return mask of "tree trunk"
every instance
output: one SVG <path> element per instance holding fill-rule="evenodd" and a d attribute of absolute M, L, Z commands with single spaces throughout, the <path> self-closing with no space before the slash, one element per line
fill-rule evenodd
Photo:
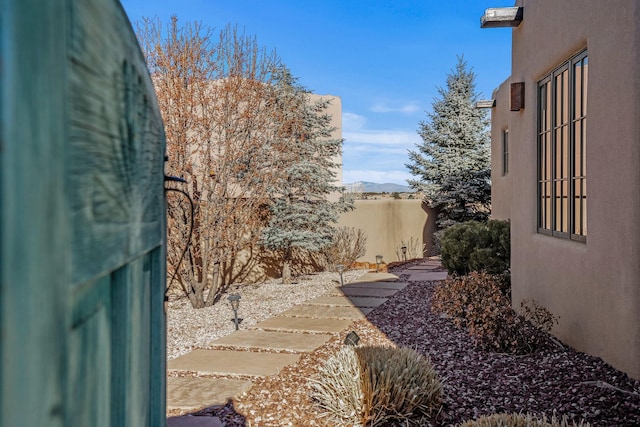
<path fill-rule="evenodd" d="M 202 308 L 204 308 L 204 299 L 201 291 L 199 292 L 195 291 L 188 294 L 191 303 L 193 308 L 197 309 Z"/>
<path fill-rule="evenodd" d="M 282 284 L 288 285 L 291 284 L 292 280 L 291 275 L 291 261 L 287 259 L 285 259 L 283 264 L 282 275 Z"/>
<path fill-rule="evenodd" d="M 220 268 L 220 263 L 215 261 L 213 268 L 212 277 L 212 281 L 205 305 L 207 308 L 213 305 L 216 297 L 218 293 L 219 284 Z"/>
<path fill-rule="evenodd" d="M 287 247 L 283 252 L 283 258 L 282 279 L 282 283 L 286 285 L 291 284 L 292 280 L 291 275 L 291 261 L 292 255 L 291 248 Z"/>

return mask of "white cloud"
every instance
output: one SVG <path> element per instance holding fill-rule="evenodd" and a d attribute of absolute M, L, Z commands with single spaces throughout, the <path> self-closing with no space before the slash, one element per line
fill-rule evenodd
<path fill-rule="evenodd" d="M 351 130 L 358 130 L 364 128 L 367 121 L 367 117 L 353 113 L 347 112 L 343 112 L 342 117 L 342 128 L 343 132 Z"/>
<path fill-rule="evenodd" d="M 393 130 L 361 130 L 359 131 L 347 131 L 343 132 L 343 137 L 348 144 L 384 145 L 391 146 L 401 146 L 407 148 L 413 148 L 416 144 L 422 142 L 419 136 L 415 131 Z"/>
<path fill-rule="evenodd" d="M 371 107 L 370 111 L 378 113 L 396 113 L 411 114 L 420 110 L 420 104 L 416 101 L 412 101 L 403 105 L 397 106 L 390 106 L 384 102 L 378 102 Z"/>
<path fill-rule="evenodd" d="M 388 182 L 406 185 L 406 180 L 412 178 L 411 174 L 402 168 L 408 161 L 408 150 L 416 149 L 416 144 L 421 144 L 421 138 L 414 129 L 368 129 L 366 116 L 348 112 L 343 114 L 343 137 L 345 141 L 343 148 L 343 183 L 362 181 L 384 183 Z"/>

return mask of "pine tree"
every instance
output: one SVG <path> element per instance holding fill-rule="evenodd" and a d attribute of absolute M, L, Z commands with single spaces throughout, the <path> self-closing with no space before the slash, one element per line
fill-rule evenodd
<path fill-rule="evenodd" d="M 448 74 L 446 88 L 438 88 L 440 98 L 435 99 L 427 121 L 420 122 L 419 134 L 424 142 L 414 151 L 409 151 L 410 164 L 405 165 L 416 178 L 408 181 L 411 187 L 424 193 L 426 204 L 438 212 L 437 224 L 440 230 L 454 224 L 470 220 L 486 221 L 490 213 L 490 197 L 491 193 L 490 172 L 490 147 L 489 120 L 486 110 L 474 108 L 478 97 L 475 91 L 475 74 L 468 69 L 463 57 L 459 57 L 454 73 Z"/>
<path fill-rule="evenodd" d="M 342 201 L 336 202 L 329 201 L 329 195 L 342 190 L 335 185 L 336 171 L 335 156 L 340 153 L 343 140 L 332 138 L 331 116 L 326 113 L 329 103 L 326 99 L 312 100 L 308 90 L 299 85 L 286 67 L 281 67 L 276 71 L 279 82 L 275 85 L 272 102 L 281 113 L 276 121 L 278 127 L 273 147 L 278 153 L 280 178 L 273 190 L 274 201 L 271 205 L 268 224 L 262 231 L 263 246 L 280 254 L 282 262 L 282 279 L 285 284 L 291 282 L 291 267 L 296 251 L 317 252 L 331 243 L 334 228 L 340 213 L 349 208 L 348 204 Z"/>

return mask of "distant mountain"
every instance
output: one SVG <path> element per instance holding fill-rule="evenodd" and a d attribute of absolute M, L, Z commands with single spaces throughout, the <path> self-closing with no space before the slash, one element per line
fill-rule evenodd
<path fill-rule="evenodd" d="M 397 184 L 393 183 L 384 183 L 362 182 L 357 182 L 350 184 L 344 184 L 348 191 L 356 192 L 375 193 L 392 193 L 396 192 L 401 193 L 409 193 L 416 192 L 411 187 Z"/>

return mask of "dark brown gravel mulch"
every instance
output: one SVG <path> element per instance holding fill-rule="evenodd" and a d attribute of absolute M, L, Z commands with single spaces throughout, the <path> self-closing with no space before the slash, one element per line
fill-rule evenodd
<path fill-rule="evenodd" d="M 600 359 L 550 342 L 545 348 L 524 356 L 494 353 L 477 348 L 464 331 L 455 327 L 451 321 L 431 312 L 430 299 L 436 283 L 418 283 L 411 284 L 390 301 L 368 316 L 369 320 L 397 344 L 414 348 L 430 357 L 444 384 L 445 404 L 438 420 L 437 425 L 455 425 L 478 416 L 501 412 L 516 412 L 564 416 L 576 421 L 583 420 L 594 426 L 640 426 L 640 382 L 613 368 Z M 625 393 L 606 386 L 611 386 L 629 392 Z"/>

